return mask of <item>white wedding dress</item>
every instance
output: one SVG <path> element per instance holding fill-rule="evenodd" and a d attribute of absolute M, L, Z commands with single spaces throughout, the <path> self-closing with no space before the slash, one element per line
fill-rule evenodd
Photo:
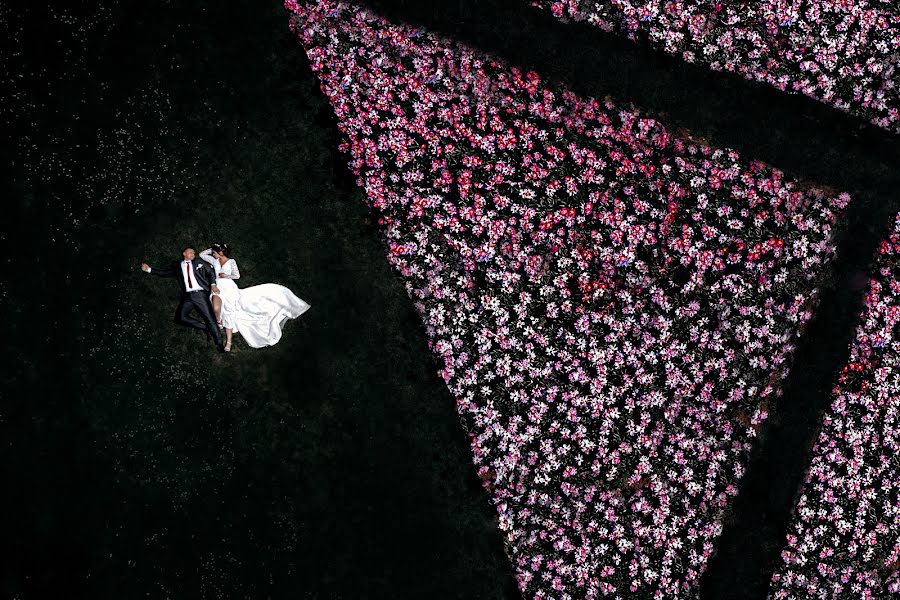
<path fill-rule="evenodd" d="M 219 296 L 222 302 L 221 318 L 223 326 L 239 333 L 251 347 L 257 348 L 274 345 L 281 339 L 283 326 L 286 321 L 298 317 L 309 309 L 310 305 L 298 297 L 287 287 L 272 283 L 261 284 L 242 289 L 233 281 L 241 276 L 235 259 L 229 259 L 223 264 L 213 257 L 211 248 L 200 253 L 200 257 L 213 265 L 217 274 L 216 284 L 219 289 Z"/>

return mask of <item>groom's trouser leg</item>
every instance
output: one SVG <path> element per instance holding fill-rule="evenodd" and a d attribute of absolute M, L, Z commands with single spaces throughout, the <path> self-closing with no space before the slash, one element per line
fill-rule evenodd
<path fill-rule="evenodd" d="M 222 346 L 222 341 L 221 334 L 215 319 L 211 303 L 208 297 L 205 293 L 201 293 L 193 292 L 191 296 L 192 303 L 202 317 L 205 323 L 205 327 L 213 337 L 217 345 Z"/>
<path fill-rule="evenodd" d="M 205 330 L 206 326 L 205 322 L 197 318 L 191 314 L 195 307 L 188 297 L 181 301 L 176 312 L 175 322 L 181 325 L 201 330 Z"/>

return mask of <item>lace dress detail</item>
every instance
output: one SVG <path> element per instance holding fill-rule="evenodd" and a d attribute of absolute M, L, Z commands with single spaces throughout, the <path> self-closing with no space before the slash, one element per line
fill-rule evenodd
<path fill-rule="evenodd" d="M 216 271 L 217 277 L 216 282 L 219 292 L 210 294 L 211 301 L 214 296 L 218 295 L 222 302 L 221 321 L 223 327 L 234 330 L 236 325 L 234 315 L 240 290 L 234 280 L 241 278 L 236 261 L 229 258 L 224 264 L 212 255 L 212 249 L 206 249 L 199 254 L 201 258 L 211 264 Z"/>
<path fill-rule="evenodd" d="M 287 287 L 273 283 L 266 283 L 240 289 L 234 281 L 241 276 L 236 261 L 231 258 L 222 265 L 212 254 L 212 249 L 207 249 L 200 253 L 201 257 L 216 268 L 217 276 L 216 283 L 222 303 L 222 325 L 240 334 L 250 347 L 257 348 L 274 345 L 281 339 L 284 325 L 288 320 L 296 318 L 308 310 L 310 305 L 298 297 Z"/>

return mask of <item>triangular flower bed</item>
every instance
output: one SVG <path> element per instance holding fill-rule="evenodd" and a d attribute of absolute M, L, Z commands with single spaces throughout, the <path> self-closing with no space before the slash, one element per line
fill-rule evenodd
<path fill-rule="evenodd" d="M 782 562 L 774 578 L 773 599 L 900 598 L 900 340 L 897 336 L 897 326 L 900 321 L 900 218 L 898 214 L 892 234 L 881 244 L 868 294 L 848 363 L 844 366 L 833 391 L 833 402 L 825 416 L 782 556 Z"/>
<path fill-rule="evenodd" d="M 351 166 L 383 231 L 390 263 L 403 278 L 469 434 L 475 466 L 494 503 L 522 592 L 527 598 L 691 597 L 714 546 L 723 515 L 742 475 L 752 441 L 780 387 L 790 352 L 812 308 L 816 290 L 832 253 L 832 227 L 849 198 L 799 186 L 773 168 L 673 135 L 662 124 L 607 101 L 579 97 L 524 71 L 417 28 L 391 23 L 356 5 L 329 0 L 309 5 L 288 0 L 293 25 L 336 113 Z"/>
<path fill-rule="evenodd" d="M 588 22 L 606 31 L 613 31 L 660 49 L 691 62 L 699 62 L 719 71 L 737 72 L 747 79 L 764 82 L 784 91 L 800 93 L 862 117 L 885 129 L 900 133 L 900 4 L 892 0 L 813 0 L 806 2 L 791 0 L 757 0 L 750 2 L 733 2 L 702 0 L 528 0 L 531 4 L 548 10 L 561 19 Z"/>

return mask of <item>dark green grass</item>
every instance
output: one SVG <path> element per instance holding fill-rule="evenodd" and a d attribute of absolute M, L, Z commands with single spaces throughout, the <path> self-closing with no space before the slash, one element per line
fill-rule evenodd
<path fill-rule="evenodd" d="M 3 564 L 0 592 L 4 598 L 502 598 L 516 592 L 493 510 L 474 473 L 466 439 L 402 282 L 390 269 L 363 199 L 338 155 L 336 126 L 279 3 L 156 2 L 127 6 L 81 6 L 61 23 L 41 8 L 3 13 L 5 32 L 19 32 L 21 54 L 4 64 L 19 79 L 17 100 L 5 113 L 14 165 L 10 204 L 2 239 L 9 260 L 0 298 L 7 323 L 2 414 L 7 470 L 3 536 L 15 555 Z M 178 295 L 174 282 L 145 275 L 137 268 L 142 259 L 158 265 L 189 243 L 202 247 L 222 238 L 232 244 L 242 272 L 241 287 L 269 281 L 283 283 L 313 307 L 286 326 L 284 338 L 274 347 L 254 351 L 238 338 L 232 355 L 218 355 L 203 335 L 172 323 Z"/>

